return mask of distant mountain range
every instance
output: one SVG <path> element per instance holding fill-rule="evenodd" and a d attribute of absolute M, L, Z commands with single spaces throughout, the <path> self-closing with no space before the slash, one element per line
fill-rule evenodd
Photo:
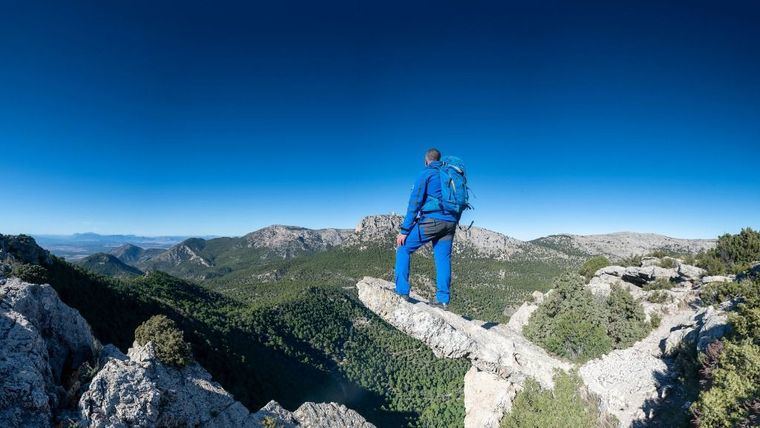
<path fill-rule="evenodd" d="M 166 249 L 190 237 L 187 236 L 161 236 L 153 237 L 134 235 L 103 235 L 89 232 L 69 235 L 51 235 L 45 234 L 33 235 L 38 244 L 47 249 L 57 256 L 62 257 L 70 261 L 75 261 L 99 252 L 108 252 L 115 248 L 129 243 L 139 247 L 149 249 L 157 248 Z M 203 236 L 208 239 L 214 236 Z"/>
<path fill-rule="evenodd" d="M 266 227 L 240 237 L 198 238 L 187 238 L 165 248 L 155 247 L 160 242 L 171 242 L 170 238 L 155 238 L 147 242 L 154 247 L 147 248 L 131 243 L 111 248 L 83 259 L 78 263 L 97 273 L 114 276 L 133 275 L 151 271 L 163 271 L 185 279 L 200 280 L 236 277 L 260 278 L 272 275 L 277 276 L 277 268 L 262 272 L 261 267 L 282 260 L 297 259 L 301 256 L 316 254 L 330 250 L 356 252 L 370 247 L 390 248 L 402 220 L 399 216 L 380 215 L 364 217 L 355 229 L 311 229 L 293 226 L 275 225 Z M 600 235 L 554 235 L 530 241 L 522 241 L 490 230 L 475 227 L 459 229 L 453 252 L 459 256 L 517 264 L 536 263 L 555 266 L 575 265 L 591 255 L 603 255 L 615 260 L 637 254 L 646 254 L 656 250 L 663 250 L 675 253 L 693 253 L 713 247 L 715 241 L 702 239 L 679 239 L 655 234 L 624 232 Z"/>

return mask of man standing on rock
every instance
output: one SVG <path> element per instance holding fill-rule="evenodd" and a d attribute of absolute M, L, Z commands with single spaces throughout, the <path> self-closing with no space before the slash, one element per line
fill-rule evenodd
<path fill-rule="evenodd" d="M 408 301 L 410 292 L 409 275 L 411 254 L 428 242 L 432 242 L 436 272 L 437 291 L 435 305 L 445 309 L 450 302 L 451 263 L 450 261 L 455 231 L 463 210 L 468 208 L 466 180 L 464 174 L 464 167 L 459 159 L 448 156 L 442 163 L 440 150 L 431 147 L 425 154 L 425 168 L 419 175 L 414 185 L 409 201 L 407 212 L 396 240 L 397 247 L 395 269 L 395 282 L 396 292 Z"/>

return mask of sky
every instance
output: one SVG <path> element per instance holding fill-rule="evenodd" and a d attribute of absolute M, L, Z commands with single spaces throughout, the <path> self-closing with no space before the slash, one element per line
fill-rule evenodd
<path fill-rule="evenodd" d="M 435 147 L 466 162 L 475 210 L 466 213 L 463 220 L 525 240 L 556 233 L 655 232 L 677 237 L 706 238 L 760 224 L 760 3 L 754 1 L 563 1 L 307 2 L 145 1 L 37 2 L 0 0 L 0 233 L 132 233 L 148 235 L 240 235 L 270 224 L 352 228 L 366 215 L 403 211 L 426 148 Z"/>

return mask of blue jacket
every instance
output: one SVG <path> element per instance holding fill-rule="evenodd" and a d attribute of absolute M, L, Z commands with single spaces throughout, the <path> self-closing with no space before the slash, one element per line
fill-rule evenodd
<path fill-rule="evenodd" d="M 439 161 L 433 161 L 418 176 L 413 187 L 409 201 L 406 215 L 400 229 L 402 234 L 408 234 L 411 230 L 417 218 L 422 216 L 452 222 L 458 222 L 459 218 L 455 214 L 441 210 L 420 212 L 429 195 L 440 200 L 441 198 L 441 183 L 438 168 L 442 163 Z"/>

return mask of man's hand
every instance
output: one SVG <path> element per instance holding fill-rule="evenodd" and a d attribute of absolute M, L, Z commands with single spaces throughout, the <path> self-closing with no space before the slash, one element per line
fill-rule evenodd
<path fill-rule="evenodd" d="M 403 246 L 406 240 L 407 236 L 407 235 L 402 234 L 398 234 L 396 238 L 396 243 L 397 247 Z"/>

